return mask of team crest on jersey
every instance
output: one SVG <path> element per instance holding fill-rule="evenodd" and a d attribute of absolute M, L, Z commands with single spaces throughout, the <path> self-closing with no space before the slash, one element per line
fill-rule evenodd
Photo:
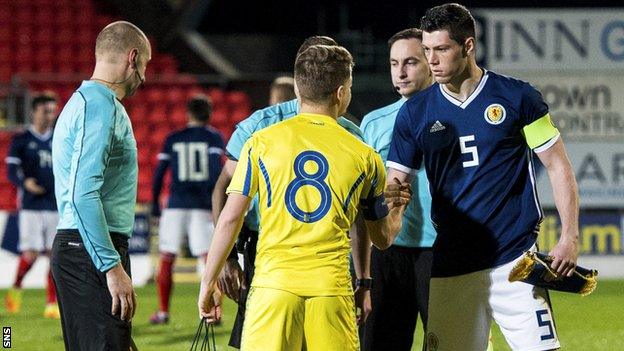
<path fill-rule="evenodd" d="M 427 335 L 426 341 L 427 351 L 437 351 L 438 349 L 439 344 L 439 340 L 436 334 L 429 332 Z"/>
<path fill-rule="evenodd" d="M 36 149 L 37 147 L 37 143 L 33 141 L 32 141 L 28 144 L 28 148 L 31 149 Z"/>
<path fill-rule="evenodd" d="M 490 124 L 495 125 L 501 124 L 505 120 L 506 116 L 506 110 L 502 105 L 498 104 L 491 104 L 484 110 L 484 117 L 486 121 Z"/>

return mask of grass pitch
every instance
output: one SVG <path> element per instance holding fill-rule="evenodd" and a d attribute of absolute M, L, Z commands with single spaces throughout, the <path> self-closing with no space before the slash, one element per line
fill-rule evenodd
<path fill-rule="evenodd" d="M 609 351 L 624 350 L 624 280 L 602 280 L 593 294 L 587 297 L 562 293 L 551 293 L 557 327 L 563 350 L 577 351 L 594 350 Z M 156 290 L 154 284 L 137 289 L 138 299 L 138 310 L 133 321 L 133 337 L 140 350 L 189 350 L 198 322 L 196 303 L 199 284 L 176 284 L 172 300 L 170 324 L 162 326 L 153 326 L 148 323 L 148 318 L 157 308 Z M 12 316 L 7 315 L 4 307 L 0 308 L 0 327 L 12 327 L 12 349 L 33 351 L 44 350 L 63 350 L 60 322 L 42 318 L 45 299 L 43 290 L 25 290 L 23 307 L 20 314 Z M 223 323 L 215 329 L 218 350 L 235 350 L 226 346 L 236 310 L 236 305 L 228 299 L 225 303 Z M 497 327 L 493 327 L 495 351 L 510 350 Z M 412 350 L 421 350 L 422 331 L 419 324 Z M 0 290 L 3 303 L 6 290 Z"/>

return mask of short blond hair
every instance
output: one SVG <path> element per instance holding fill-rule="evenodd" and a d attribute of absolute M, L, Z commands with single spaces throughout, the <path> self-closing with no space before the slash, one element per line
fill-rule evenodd
<path fill-rule="evenodd" d="M 314 45 L 301 52 L 296 59 L 294 73 L 295 79 L 301 98 L 315 102 L 325 102 L 340 86 L 345 84 L 351 76 L 352 69 L 354 65 L 352 56 L 346 48 L 340 46 Z"/>

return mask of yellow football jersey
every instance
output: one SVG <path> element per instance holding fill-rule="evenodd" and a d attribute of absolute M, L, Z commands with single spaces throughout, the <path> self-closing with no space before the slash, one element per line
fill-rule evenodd
<path fill-rule="evenodd" d="M 292 118 L 257 132 L 245 143 L 235 172 L 227 192 L 252 197 L 259 192 L 260 231 L 252 286 L 285 290 L 301 296 L 347 295 L 352 293 L 349 263 L 350 240 L 347 234 L 361 203 L 365 209 L 365 218 L 373 220 L 385 216 L 387 209 L 383 203 L 383 192 L 386 180 L 384 165 L 379 155 L 370 147 L 353 136 L 329 116 L 310 114 L 300 114 Z"/>

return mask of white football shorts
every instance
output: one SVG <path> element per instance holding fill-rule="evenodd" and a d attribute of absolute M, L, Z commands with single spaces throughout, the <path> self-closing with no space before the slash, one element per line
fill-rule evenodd
<path fill-rule="evenodd" d="M 214 230 L 211 211 L 198 209 L 177 209 L 164 209 L 161 216 L 159 226 L 159 248 L 160 252 L 164 252 L 177 254 L 180 249 L 184 235 L 188 235 L 189 247 L 191 252 L 194 256 L 198 256 L 207 253 L 211 242 Z"/>
<path fill-rule="evenodd" d="M 46 250 L 51 250 L 54 237 L 56 233 L 58 221 L 58 212 L 50 210 L 20 210 L 18 215 L 19 237 L 19 251 L 35 251 L 40 252 Z"/>
<path fill-rule="evenodd" d="M 511 349 L 515 351 L 531 351 L 552 350 L 560 347 L 548 295 L 545 289 L 521 282 L 508 282 L 508 275 L 521 256 L 513 261 L 498 267 L 452 277 L 432 278 L 430 283 L 429 314 L 427 337 L 427 351 L 483 351 L 487 349 L 491 321 L 495 320 Z"/>

